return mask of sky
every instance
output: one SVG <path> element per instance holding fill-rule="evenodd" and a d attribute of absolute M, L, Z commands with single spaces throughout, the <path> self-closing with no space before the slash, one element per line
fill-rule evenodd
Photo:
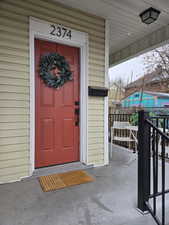
<path fill-rule="evenodd" d="M 125 62 L 115 66 L 109 69 L 109 75 L 110 81 L 113 81 L 119 78 L 122 78 L 125 82 L 126 83 L 130 83 L 135 80 L 144 75 L 145 70 L 144 67 L 145 67 L 143 61 L 143 55 L 136 57 Z"/>

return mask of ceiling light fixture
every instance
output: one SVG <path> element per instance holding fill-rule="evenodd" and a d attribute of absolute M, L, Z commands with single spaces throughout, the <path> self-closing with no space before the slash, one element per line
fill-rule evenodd
<path fill-rule="evenodd" d="M 141 19 L 142 22 L 146 24 L 150 24 L 154 22 L 158 19 L 159 15 L 161 12 L 158 10 L 151 7 L 149 8 L 144 11 L 139 15 Z"/>

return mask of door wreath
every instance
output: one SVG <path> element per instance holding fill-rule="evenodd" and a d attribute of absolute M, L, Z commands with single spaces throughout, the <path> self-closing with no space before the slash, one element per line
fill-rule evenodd
<path fill-rule="evenodd" d="M 64 85 L 67 81 L 71 81 L 72 79 L 72 72 L 71 72 L 69 63 L 66 61 L 65 57 L 57 53 L 50 53 L 45 55 L 44 54 L 41 58 L 40 65 L 40 76 L 44 82 L 48 87 L 57 88 L 58 88 Z"/>

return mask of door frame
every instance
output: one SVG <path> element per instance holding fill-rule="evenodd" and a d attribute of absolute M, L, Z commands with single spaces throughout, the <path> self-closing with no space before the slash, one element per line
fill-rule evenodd
<path fill-rule="evenodd" d="M 80 48 L 80 147 L 80 161 L 88 165 L 88 42 L 89 44 L 88 37 L 87 33 L 77 31 L 70 28 L 65 27 L 72 32 L 72 37 L 70 41 L 70 39 L 62 38 L 55 36 L 49 33 L 51 25 L 66 27 L 59 24 L 56 24 L 41 20 L 33 17 L 29 17 L 29 40 L 30 56 L 29 54 L 30 60 L 30 124 L 30 176 L 35 169 L 35 55 L 34 42 L 35 38 L 39 39 L 53 42 L 67 45 Z"/>

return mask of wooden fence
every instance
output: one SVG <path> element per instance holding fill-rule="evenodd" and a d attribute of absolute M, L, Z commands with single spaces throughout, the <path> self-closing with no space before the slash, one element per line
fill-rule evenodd
<path fill-rule="evenodd" d="M 131 122 L 131 115 L 132 115 L 131 113 L 125 114 L 115 113 L 117 114 L 109 114 L 109 140 L 110 142 L 111 132 L 111 128 L 113 125 L 114 121 L 127 122 Z M 125 130 L 115 129 L 114 128 L 115 136 L 122 137 L 128 137 L 129 135 L 129 130 Z M 118 141 L 113 141 L 113 143 L 121 146 L 129 148 L 128 147 L 128 143 L 123 141 L 124 142 Z M 135 148 L 134 143 L 131 143 L 131 149 L 134 149 Z"/>

